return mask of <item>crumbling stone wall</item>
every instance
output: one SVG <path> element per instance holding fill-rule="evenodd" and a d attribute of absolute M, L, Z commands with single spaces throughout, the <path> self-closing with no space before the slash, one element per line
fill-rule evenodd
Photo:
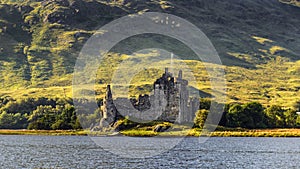
<path fill-rule="evenodd" d="M 141 114 L 139 117 L 145 117 L 142 113 L 152 113 L 155 115 L 160 115 L 157 120 L 173 122 L 184 123 L 192 123 L 196 112 L 199 108 L 199 98 L 190 98 L 188 88 L 188 81 L 183 78 L 183 72 L 180 70 L 176 78 L 169 72 L 166 67 L 164 74 L 154 82 L 153 87 L 154 91 L 152 95 L 141 95 L 136 99 L 118 98 L 116 99 L 118 107 L 122 107 L 122 112 L 128 112 L 132 111 L 132 106 Z M 100 123 L 100 127 L 104 127 L 111 126 L 115 123 L 119 115 L 116 107 L 113 100 L 110 85 L 108 85 L 106 95 L 104 100 L 103 109 L 103 117 Z M 129 104 L 133 105 L 131 106 L 127 104 Z"/>

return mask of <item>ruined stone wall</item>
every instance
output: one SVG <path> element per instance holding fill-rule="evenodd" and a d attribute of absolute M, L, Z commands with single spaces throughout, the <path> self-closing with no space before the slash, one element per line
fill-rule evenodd
<path fill-rule="evenodd" d="M 179 71 L 178 75 L 175 79 L 170 72 L 169 74 L 167 67 L 165 73 L 158 79 L 154 82 L 153 87 L 154 91 L 153 95 L 141 95 L 136 99 L 132 99 L 125 101 L 126 98 L 116 100 L 118 107 L 122 107 L 123 111 L 133 111 L 128 107 L 133 107 L 124 104 L 132 104 L 135 109 L 140 113 L 139 117 L 148 117 L 142 113 L 150 113 L 149 118 L 153 116 L 160 115 L 157 120 L 176 122 L 180 123 L 193 122 L 194 117 L 196 112 L 199 108 L 199 98 L 190 98 L 188 88 L 188 81 L 182 78 L 182 71 Z M 116 107 L 113 102 L 110 86 L 108 85 L 103 107 L 103 116 L 102 125 L 108 124 L 112 124 L 116 121 L 117 111 Z"/>
<path fill-rule="evenodd" d="M 100 127 L 106 127 L 113 126 L 117 119 L 117 110 L 113 102 L 113 99 L 111 91 L 110 85 L 108 85 L 106 91 L 106 95 L 104 99 L 102 108 L 103 116 L 100 122 Z"/>

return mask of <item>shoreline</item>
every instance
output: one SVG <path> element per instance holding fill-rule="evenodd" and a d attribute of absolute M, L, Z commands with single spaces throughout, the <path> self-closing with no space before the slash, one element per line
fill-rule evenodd
<path fill-rule="evenodd" d="M 37 130 L 19 129 L 0 129 L 0 136 L 3 135 L 35 135 L 52 136 L 87 136 L 87 135 L 86 131 L 80 130 Z"/>
<path fill-rule="evenodd" d="M 18 130 L 10 129 L 0 129 L 0 135 L 31 135 L 54 136 L 106 136 L 111 137 L 120 136 L 143 137 L 151 137 L 155 136 L 160 137 L 199 137 L 201 133 L 201 131 L 194 129 L 184 131 L 170 132 L 163 132 L 159 133 L 151 131 L 135 130 L 127 130 L 119 132 L 119 134 L 115 135 L 105 135 L 105 133 L 95 132 L 90 133 L 89 131 L 81 130 L 38 130 L 16 129 Z M 205 134 L 200 136 L 206 137 L 206 136 L 215 137 L 300 137 L 300 129 L 289 129 L 285 128 L 283 129 L 260 129 L 233 131 L 228 130 L 222 131 L 215 131 L 207 135 Z"/>

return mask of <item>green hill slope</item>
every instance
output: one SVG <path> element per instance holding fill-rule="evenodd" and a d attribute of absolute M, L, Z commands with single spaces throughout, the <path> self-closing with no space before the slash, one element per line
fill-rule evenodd
<path fill-rule="evenodd" d="M 299 1 L 291 0 L 230 0 L 226 1 L 220 0 L 173 1 L 151 0 L 121 0 L 117 1 L 109 0 L 53 0 L 49 1 L 27 0 L 21 2 L 13 0 L 0 0 L 0 96 L 10 95 L 14 97 L 58 97 L 71 96 L 72 74 L 79 51 L 90 36 L 101 26 L 115 19 L 128 14 L 147 11 L 164 12 L 173 14 L 188 20 L 200 28 L 212 41 L 221 57 L 226 69 L 228 85 L 229 102 L 243 102 L 253 100 L 261 101 L 265 104 L 283 104 L 290 106 L 299 96 L 299 65 L 296 61 L 300 60 L 300 14 Z M 196 87 L 206 92 L 210 91 L 206 73 L 200 69 L 201 62 L 196 60 L 185 47 L 176 52 L 191 65 L 194 69 L 199 68 L 197 75 L 203 84 Z M 155 43 L 159 42 L 162 37 L 153 37 L 148 41 L 141 37 L 136 37 L 123 44 L 123 48 L 136 47 L 131 44 L 142 44 L 146 47 L 155 47 L 151 42 L 156 38 Z M 166 40 L 160 46 L 171 50 L 177 47 Z M 151 79 L 141 76 L 134 85 L 141 85 L 140 79 L 145 84 L 150 83 Z M 98 77 L 103 84 L 110 82 L 106 77 Z M 98 95 L 102 95 L 102 87 L 99 87 Z M 117 60 L 109 59 L 116 63 L 109 64 L 117 64 Z M 105 64 L 101 69 L 106 70 Z"/>

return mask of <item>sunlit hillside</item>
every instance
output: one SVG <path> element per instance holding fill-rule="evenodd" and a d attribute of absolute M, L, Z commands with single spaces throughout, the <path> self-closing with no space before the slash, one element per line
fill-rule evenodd
<path fill-rule="evenodd" d="M 130 1 L 94 0 L 56 0 L 50 1 L 28 0 L 23 1 L 5 0 L 0 0 L 0 97 L 10 96 L 15 98 L 30 97 L 73 97 L 72 82 L 75 61 L 82 47 L 98 28 L 113 20 L 132 13 L 142 13 L 150 11 L 170 13 L 188 20 L 200 28 L 212 42 L 221 58 L 223 65 L 215 65 L 202 62 L 196 59 L 187 47 L 182 46 L 167 38 L 160 36 L 136 37 L 130 38 L 116 46 L 114 53 L 105 60 L 99 70 L 96 82 L 96 93 L 98 98 L 103 96 L 105 85 L 112 82 L 112 76 L 119 65 L 128 53 L 119 49 L 149 48 L 161 47 L 179 56 L 192 73 L 197 82 L 190 85 L 208 95 L 211 91 L 209 78 L 204 65 L 224 68 L 226 75 L 228 102 L 241 102 L 258 101 L 266 105 L 275 104 L 290 106 L 299 99 L 300 36 L 299 32 L 300 22 L 300 15 L 299 2 L 292 0 L 254 0 L 236 1 L 232 0 L 226 1 L 218 0 L 208 1 L 204 0 L 188 1 L 134 0 Z M 153 81 L 160 76 L 169 60 L 162 61 L 155 63 L 160 66 L 141 71 L 129 82 L 130 96 L 150 92 Z M 74 90 L 74 92 L 93 92 L 89 86 L 80 90 Z M 137 60 L 141 57 L 137 55 Z"/>

